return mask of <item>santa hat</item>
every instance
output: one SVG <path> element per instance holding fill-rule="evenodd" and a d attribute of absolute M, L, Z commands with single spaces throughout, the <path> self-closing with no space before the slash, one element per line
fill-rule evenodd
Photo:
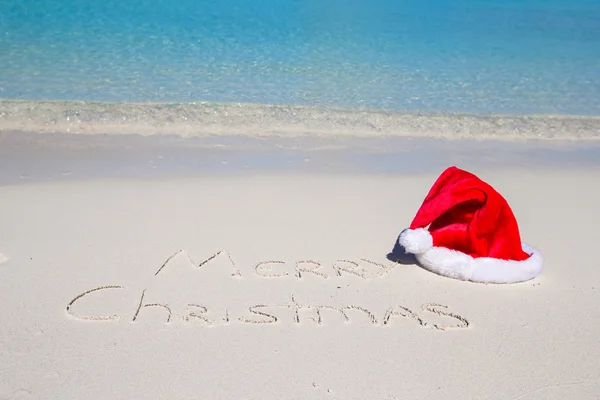
<path fill-rule="evenodd" d="M 398 242 L 408 253 L 415 254 L 417 260 L 421 266 L 437 274 L 461 280 L 489 283 L 512 283 L 530 280 L 541 273 L 544 259 L 538 250 L 521 241 L 517 221 L 505 199 L 491 186 L 472 174 L 453 166 L 445 170 L 433 185 L 409 227 L 399 235 Z"/>

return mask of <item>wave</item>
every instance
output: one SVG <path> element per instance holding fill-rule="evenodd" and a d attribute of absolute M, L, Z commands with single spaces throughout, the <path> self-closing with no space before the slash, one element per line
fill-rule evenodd
<path fill-rule="evenodd" d="M 239 103 L 191 102 L 152 103 L 72 101 L 41 101 L 0 99 L 0 131 L 20 131 L 48 133 L 100 134 L 175 135 L 185 137 L 225 136 L 232 135 L 255 137 L 283 136 L 288 137 L 392 137 L 437 138 L 447 140 L 465 139 L 515 141 L 526 140 L 575 140 L 594 141 L 600 139 L 600 116 L 554 115 L 508 115 L 408 113 L 393 111 L 369 109 L 349 109 L 287 105 Z"/>

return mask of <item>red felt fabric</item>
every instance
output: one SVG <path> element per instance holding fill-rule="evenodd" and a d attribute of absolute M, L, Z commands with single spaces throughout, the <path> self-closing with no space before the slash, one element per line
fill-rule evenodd
<path fill-rule="evenodd" d="M 490 257 L 507 260 L 521 261 L 531 257 L 522 248 L 520 235 L 516 219 L 506 200 L 491 186 L 473 174 L 453 166 L 443 171 L 430 190 L 411 224 L 409 229 L 427 228 L 432 235 L 434 246 L 444 247 L 466 253 L 475 258 L 482 257 Z"/>

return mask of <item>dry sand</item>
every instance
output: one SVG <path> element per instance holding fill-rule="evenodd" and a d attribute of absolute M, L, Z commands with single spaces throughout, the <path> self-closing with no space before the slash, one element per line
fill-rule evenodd
<path fill-rule="evenodd" d="M 440 170 L 438 165 L 418 173 L 354 173 L 296 170 L 276 173 L 270 168 L 223 174 L 206 173 L 155 178 L 81 176 L 82 163 L 60 175 L 54 169 L 60 160 L 43 158 L 44 150 L 24 151 L 20 157 L 2 165 L 10 170 L 0 188 L 0 286 L 0 399 L 522 399 L 596 399 L 600 397 L 600 345 L 599 341 L 600 281 L 596 229 L 600 222 L 600 168 L 591 165 L 561 169 L 555 165 L 501 168 L 482 165 L 471 170 L 496 187 L 508 200 L 519 222 L 523 239 L 540 250 L 546 259 L 543 273 L 532 281 L 511 285 L 481 285 L 433 275 L 406 259 L 404 265 L 387 259 L 399 232 L 406 228 Z M 103 164 L 94 159 L 88 167 L 100 170 L 114 160 L 106 155 Z M 23 177 L 28 167 L 37 171 L 33 178 L 10 181 L 12 174 Z M 58 176 L 48 180 L 41 172 L 46 168 Z"/>

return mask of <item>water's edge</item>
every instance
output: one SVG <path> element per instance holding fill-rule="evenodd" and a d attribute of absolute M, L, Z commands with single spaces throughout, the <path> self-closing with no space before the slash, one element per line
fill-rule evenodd
<path fill-rule="evenodd" d="M 447 140 L 467 139 L 513 141 L 533 140 L 556 141 L 595 141 L 600 139 L 600 117 L 592 116 L 546 115 L 478 115 L 456 114 L 411 114 L 393 111 L 360 109 L 344 109 L 290 105 L 279 105 L 236 103 L 195 102 L 187 103 L 154 103 L 67 101 L 39 101 L 0 99 L 0 132 L 17 131 L 47 133 L 100 134 L 173 135 L 184 137 L 226 136 L 237 135 L 255 137 L 283 136 L 288 137 L 308 136 L 319 137 L 398 137 L 435 138 Z"/>
<path fill-rule="evenodd" d="M 517 169 L 521 171 L 539 170 L 543 173 L 570 168 L 600 170 L 600 142 L 580 141 L 539 141 L 513 142 L 498 140 L 462 140 L 418 139 L 402 137 L 360 137 L 338 136 L 319 137 L 307 135 L 302 137 L 264 136 L 209 136 L 184 138 L 177 135 L 81 135 L 61 133 L 17 132 L 0 132 L 0 186 L 7 185 L 109 178 L 156 179 L 172 179 L 181 177 L 305 173 L 315 174 L 386 175 L 436 173 L 451 165 L 477 171 L 488 169 Z"/>

